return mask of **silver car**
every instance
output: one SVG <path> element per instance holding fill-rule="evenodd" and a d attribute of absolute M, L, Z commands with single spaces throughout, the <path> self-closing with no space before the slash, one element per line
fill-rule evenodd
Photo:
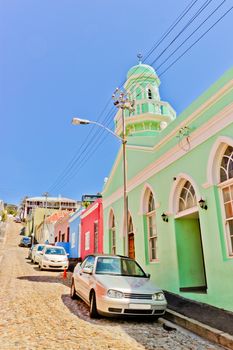
<path fill-rule="evenodd" d="M 115 316 L 118 315 L 146 315 L 158 317 L 164 314 L 167 306 L 167 303 L 163 291 L 154 285 L 150 280 L 150 275 L 146 274 L 136 261 L 127 257 L 108 255 L 88 255 L 82 263 L 77 264 L 72 275 L 71 292 L 71 298 L 75 298 L 79 297 L 85 301 L 90 307 L 90 317 L 95 319 L 99 315 Z"/>

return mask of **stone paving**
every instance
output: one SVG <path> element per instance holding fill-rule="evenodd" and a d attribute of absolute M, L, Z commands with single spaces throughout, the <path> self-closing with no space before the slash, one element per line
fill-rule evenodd
<path fill-rule="evenodd" d="M 18 233 L 20 226 L 10 221 L 7 227 L 7 238 L 0 268 L 0 350 L 7 350 L 62 349 L 103 350 L 107 349 L 118 350 L 137 350 L 141 349 L 156 350 L 217 350 L 224 349 L 179 328 L 175 331 L 167 332 L 160 323 L 145 320 L 125 319 L 112 319 L 102 318 L 98 320 L 90 320 L 88 314 L 88 307 L 81 301 L 73 301 L 69 296 L 69 279 L 64 281 L 60 272 L 51 271 L 40 271 L 36 265 L 32 265 L 26 258 L 29 249 L 17 247 L 20 237 Z"/>

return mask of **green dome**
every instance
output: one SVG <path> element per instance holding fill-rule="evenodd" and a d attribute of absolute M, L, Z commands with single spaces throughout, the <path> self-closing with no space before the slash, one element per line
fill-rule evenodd
<path fill-rule="evenodd" d="M 146 76 L 157 77 L 156 73 L 153 67 L 150 66 L 145 64 L 141 64 L 131 67 L 127 74 L 127 79 L 128 79 L 135 75 L 136 76 L 141 75 Z"/>

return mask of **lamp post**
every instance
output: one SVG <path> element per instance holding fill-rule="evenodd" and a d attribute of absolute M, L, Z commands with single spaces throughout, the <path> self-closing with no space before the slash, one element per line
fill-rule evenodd
<path fill-rule="evenodd" d="M 94 124 L 104 129 L 120 140 L 122 144 L 123 164 L 123 177 L 124 199 L 124 216 L 123 220 L 124 224 L 124 254 L 128 256 L 128 207 L 127 184 L 127 180 L 126 157 L 126 142 L 127 144 L 126 131 L 124 114 L 124 110 L 127 109 L 132 112 L 133 108 L 133 102 L 130 101 L 127 95 L 127 93 L 122 91 L 117 88 L 112 96 L 114 103 L 116 107 L 121 109 L 122 129 L 122 136 L 118 135 L 108 128 L 99 122 L 87 120 L 88 119 L 74 118 L 72 120 L 72 125 L 81 125 Z"/>

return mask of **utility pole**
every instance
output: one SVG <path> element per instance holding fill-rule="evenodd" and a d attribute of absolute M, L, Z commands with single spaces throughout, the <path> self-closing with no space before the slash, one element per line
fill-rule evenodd
<path fill-rule="evenodd" d="M 47 215 L 47 205 L 48 197 L 49 193 L 47 192 L 46 192 L 42 195 L 45 196 L 46 200 L 45 201 L 45 210 L 44 214 L 43 227 L 43 238 L 44 240 L 45 228 L 45 222 Z"/>
<path fill-rule="evenodd" d="M 123 221 L 124 241 L 124 254 L 128 256 L 129 255 L 128 246 L 128 223 L 129 225 L 128 218 L 128 205 L 127 182 L 127 167 L 126 148 L 127 138 L 126 131 L 125 118 L 124 111 L 127 110 L 130 112 L 134 111 L 134 101 L 130 101 L 127 92 L 119 89 L 117 87 L 112 96 L 114 103 L 114 104 L 117 108 L 121 109 L 122 131 L 122 137 L 121 135 L 122 144 L 123 166 L 123 188 L 124 216 Z"/>

